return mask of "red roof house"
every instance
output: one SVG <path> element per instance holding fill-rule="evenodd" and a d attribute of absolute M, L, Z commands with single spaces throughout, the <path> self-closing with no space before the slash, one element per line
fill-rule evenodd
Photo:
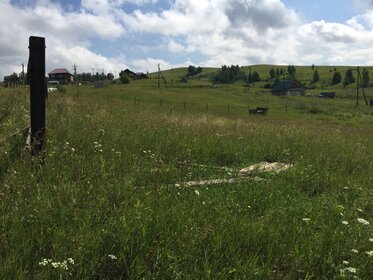
<path fill-rule="evenodd" d="M 48 73 L 50 82 L 51 81 L 57 81 L 61 84 L 66 84 L 71 83 L 74 81 L 73 76 L 67 69 L 63 68 L 57 68 L 52 71 Z"/>

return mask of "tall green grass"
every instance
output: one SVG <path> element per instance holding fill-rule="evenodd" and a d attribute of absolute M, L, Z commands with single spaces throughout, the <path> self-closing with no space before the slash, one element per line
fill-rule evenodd
<path fill-rule="evenodd" d="M 348 100 L 323 101 L 304 98 L 279 98 L 255 93 L 251 95 L 235 85 L 216 89 L 178 89 L 160 90 L 139 84 L 101 89 L 81 88 L 79 98 L 75 97 L 72 90 L 50 96 L 47 107 L 47 142 L 44 153 L 45 164 L 41 167 L 32 166 L 30 156 L 22 148 L 25 139 L 17 137 L 0 145 L 0 197 L 1 224 L 0 231 L 0 274 L 7 279 L 288 279 L 372 279 L 372 207 L 373 133 L 369 109 L 351 109 Z M 214 186 L 184 187 L 180 183 L 192 180 L 233 177 L 239 169 L 262 161 L 291 163 L 293 168 L 280 174 L 255 174 L 262 179 Z M 5 136 L 28 120 L 22 117 L 27 109 L 26 92 L 9 91 L 1 93 L 2 114 L 1 137 Z M 247 115 L 247 104 L 269 104 L 270 114 L 266 117 Z M 356 114 L 345 122 L 339 114 Z M 316 106 L 327 113 L 309 111 Z M 232 104 L 231 111 L 227 113 L 226 104 Z M 182 105 L 185 99 L 188 103 L 185 111 Z M 208 113 L 204 103 L 210 104 Z M 160 107 L 160 96 L 165 101 Z"/>

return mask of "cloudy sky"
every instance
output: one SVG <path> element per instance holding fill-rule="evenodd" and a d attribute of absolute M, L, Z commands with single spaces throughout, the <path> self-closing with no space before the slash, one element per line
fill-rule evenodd
<path fill-rule="evenodd" d="M 74 63 L 78 66 L 78 72 L 110 72 L 114 74 L 126 68 L 136 71 L 155 71 L 158 63 L 165 69 L 193 64 L 201 66 L 220 66 L 224 64 L 236 64 L 243 65 L 268 63 L 272 64 L 319 65 L 373 65 L 373 0 L 0 0 L 0 81 L 6 73 L 21 72 L 21 62 L 27 64 L 28 56 L 28 36 L 41 36 L 46 38 L 47 72 L 57 67 L 64 67 L 71 71 Z"/>

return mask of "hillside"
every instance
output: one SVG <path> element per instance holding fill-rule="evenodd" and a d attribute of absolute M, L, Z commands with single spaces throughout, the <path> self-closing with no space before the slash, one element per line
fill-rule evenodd
<path fill-rule="evenodd" d="M 344 87 L 342 82 L 336 85 L 331 85 L 331 82 L 334 72 L 340 72 L 343 80 L 346 70 L 350 68 L 353 70 L 353 74 L 356 79 L 357 76 L 356 67 L 348 66 L 316 66 L 313 68 L 318 71 L 320 77 L 320 81 L 314 84 L 311 83 L 314 71 L 311 66 L 295 66 L 296 70 L 296 79 L 309 88 L 313 88 L 308 93 L 315 94 L 321 91 L 335 91 L 343 95 L 351 95 L 356 93 L 356 82 Z M 252 65 L 250 66 L 241 66 L 241 71 L 247 76 L 250 72 L 250 68 L 252 72 L 256 71 L 260 74 L 261 81 L 254 84 L 253 88 L 264 88 L 265 84 L 272 83 L 275 81 L 270 79 L 269 73 L 271 69 L 283 69 L 284 73 L 286 73 L 288 65 Z M 219 70 L 219 68 L 203 68 L 202 73 L 189 79 L 189 85 L 195 86 L 198 85 L 209 85 L 216 74 Z M 173 86 L 188 86 L 188 84 L 181 83 L 181 78 L 187 74 L 187 67 L 183 68 L 171 69 L 162 72 L 169 84 Z M 373 67 L 369 66 L 370 67 L 361 67 L 361 72 L 364 68 L 368 70 L 371 81 L 373 81 Z M 279 76 L 280 80 L 284 80 L 287 79 L 287 75 L 286 74 Z M 157 78 L 158 73 L 151 73 L 150 78 Z M 369 88 L 365 90 L 371 94 L 372 90 L 373 89 Z M 244 81 L 239 81 L 238 84 L 244 84 Z"/>

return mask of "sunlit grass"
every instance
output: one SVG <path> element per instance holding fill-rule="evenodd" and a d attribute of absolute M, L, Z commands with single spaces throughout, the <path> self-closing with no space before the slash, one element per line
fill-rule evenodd
<path fill-rule="evenodd" d="M 22 151 L 24 139 L 17 137 L 0 146 L 0 207 L 1 211 L 0 244 L 0 274 L 9 279 L 261 279 L 351 279 L 355 276 L 361 279 L 372 279 L 372 206 L 373 134 L 370 111 L 366 108 L 355 110 L 348 99 L 331 101 L 302 98 L 279 98 L 257 94 L 250 95 L 243 89 L 234 85 L 217 89 L 179 89 L 159 90 L 135 84 L 128 86 L 117 86 L 104 89 L 81 88 L 79 98 L 75 97 L 71 89 L 50 96 L 47 107 L 47 144 L 44 152 L 45 164 L 42 168 L 33 168 L 27 151 Z M 293 168 L 278 174 L 257 174 L 261 179 L 214 186 L 182 187 L 180 182 L 231 177 L 240 169 L 262 161 L 289 163 Z M 6 138 L 8 134 L 28 122 L 26 96 L 9 90 L 0 96 L 4 119 L 1 123 L 1 136 Z M 269 104 L 270 113 L 267 117 L 247 115 L 247 104 Z M 314 105 L 327 114 L 308 112 Z M 339 114 L 352 114 L 345 122 Z M 227 104 L 232 104 L 231 111 L 227 111 Z M 288 111 L 283 110 L 288 103 Z"/>

